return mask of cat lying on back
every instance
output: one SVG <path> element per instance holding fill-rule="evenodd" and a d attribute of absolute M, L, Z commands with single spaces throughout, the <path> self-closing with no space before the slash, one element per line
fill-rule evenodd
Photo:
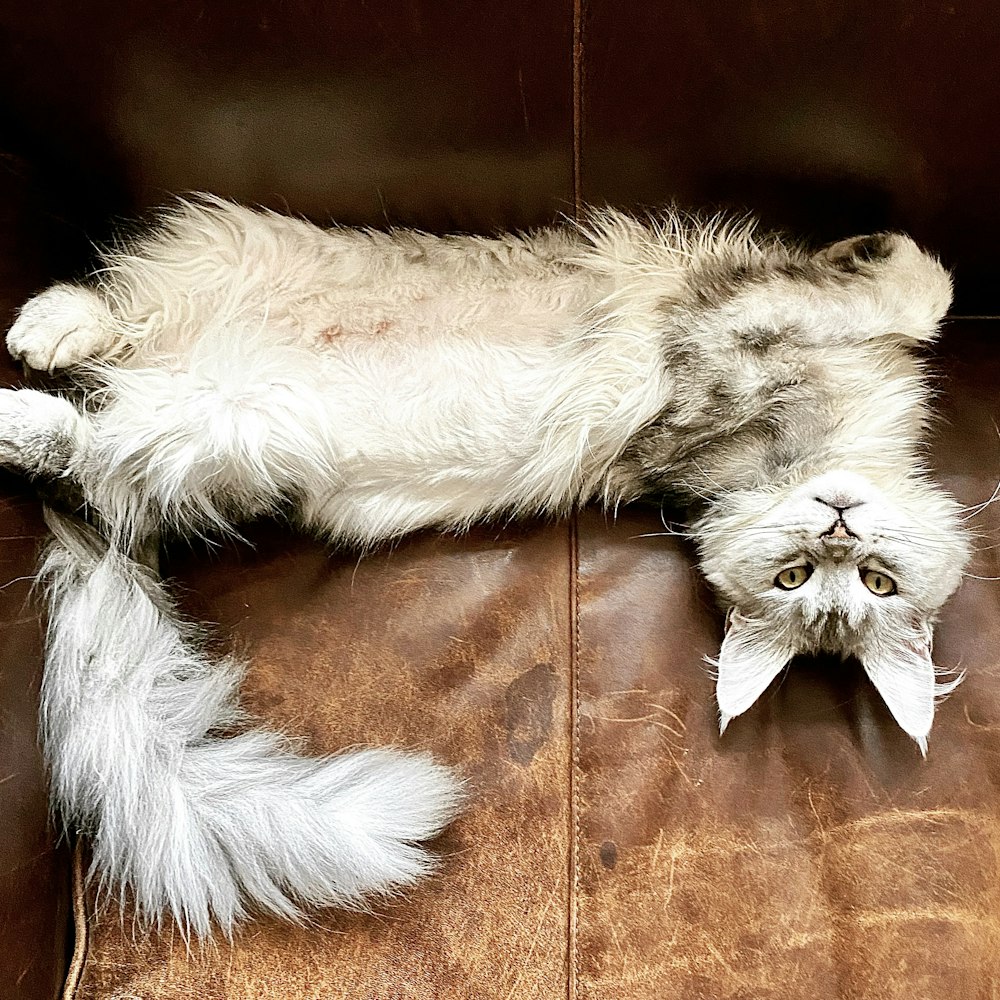
<path fill-rule="evenodd" d="M 747 709 L 797 652 L 821 651 L 858 657 L 899 723 L 925 751 L 938 685 L 931 657 L 931 632 L 940 607 L 959 584 L 969 553 L 956 502 L 929 479 L 921 460 L 928 391 L 916 348 L 933 338 L 950 301 L 950 277 L 906 237 L 886 234 L 845 241 L 816 254 L 754 237 L 749 229 L 667 217 L 645 224 L 609 211 L 585 224 L 493 239 L 331 229 L 206 198 L 176 206 L 143 241 L 108 252 L 91 285 L 55 285 L 25 304 L 7 338 L 12 354 L 38 370 L 74 369 L 85 391 L 85 405 L 31 390 L 3 391 L 0 401 L 0 460 L 38 479 L 77 488 L 98 531 L 74 517 L 50 513 L 56 536 L 43 568 L 52 599 L 42 728 L 56 803 L 67 820 L 90 834 L 101 879 L 130 887 L 141 915 L 170 913 L 187 929 L 207 934 L 213 919 L 226 931 L 250 909 L 296 917 L 302 905 L 353 905 L 411 882 L 429 867 L 421 842 L 441 829 L 458 809 L 461 785 L 448 769 L 421 755 L 375 749 L 322 760 L 296 756 L 271 732 L 221 733 L 236 723 L 237 664 L 208 662 L 140 555 L 160 533 L 225 532 L 233 522 L 291 505 L 303 529 L 339 545 L 367 548 L 425 526 L 459 530 L 482 517 L 560 513 L 592 499 L 607 505 L 666 495 L 688 505 L 702 569 L 728 609 L 725 637 L 715 659 L 721 727 Z"/>

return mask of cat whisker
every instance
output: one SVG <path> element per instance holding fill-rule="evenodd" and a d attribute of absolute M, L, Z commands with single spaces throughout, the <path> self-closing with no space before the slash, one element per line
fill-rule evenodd
<path fill-rule="evenodd" d="M 941 545 L 940 540 L 930 535 L 903 533 L 892 533 L 884 531 L 875 533 L 874 537 L 888 539 L 903 542 L 911 542 L 923 544 L 932 547 Z"/>
<path fill-rule="evenodd" d="M 730 535 L 743 536 L 751 534 L 766 535 L 782 534 L 788 531 L 796 531 L 811 527 L 806 524 L 785 524 L 781 525 L 753 525 L 741 528 L 713 528 L 711 532 L 712 536 L 723 536 Z"/>
<path fill-rule="evenodd" d="M 952 550 L 946 545 L 926 541 L 910 539 L 894 539 L 897 543 L 910 545 L 923 549 L 941 556 L 946 556 L 951 554 Z"/>
<path fill-rule="evenodd" d="M 874 536 L 903 541 L 919 541 L 931 545 L 940 544 L 940 537 L 936 535 L 915 530 L 909 530 L 903 531 L 891 529 L 881 528 L 874 532 Z"/>
<path fill-rule="evenodd" d="M 715 478 L 711 476 L 695 461 L 693 464 L 700 474 L 712 485 L 716 488 L 719 496 L 726 496 L 730 495 L 735 491 L 723 487 Z"/>
<path fill-rule="evenodd" d="M 687 490 L 704 501 L 709 503 L 713 501 L 715 498 L 700 491 L 691 484 L 685 481 L 679 481 L 678 486 L 683 489 Z"/>
<path fill-rule="evenodd" d="M 744 528 L 722 529 L 713 529 L 712 534 L 716 536 L 728 536 L 769 535 L 780 534 L 788 530 L 798 530 L 808 525 L 794 524 L 792 525 L 752 525 Z M 672 523 L 660 518 L 665 530 L 661 532 L 653 532 L 630 536 L 634 539 L 656 537 L 679 537 L 687 539 L 695 539 L 699 536 L 689 529 L 685 530 L 675 530 L 671 527 Z"/>
<path fill-rule="evenodd" d="M 961 513 L 964 515 L 961 520 L 969 520 L 975 517 L 988 507 L 997 502 L 1000 497 L 1000 481 L 998 481 L 991 495 L 987 500 L 980 503 L 960 508 Z"/>
<path fill-rule="evenodd" d="M 908 544 L 935 552 L 942 553 L 947 553 L 952 551 L 948 545 L 928 539 L 901 537 L 889 538 L 890 541 L 902 544 Z"/>
<path fill-rule="evenodd" d="M 690 525 L 680 522 L 671 521 L 667 519 L 664 506 L 661 502 L 660 511 L 660 521 L 664 529 L 670 533 L 678 529 L 685 533 L 690 531 Z"/>
<path fill-rule="evenodd" d="M 972 548 L 974 552 L 979 553 L 993 551 L 1000 549 L 1000 542 L 988 545 L 973 545 Z"/>

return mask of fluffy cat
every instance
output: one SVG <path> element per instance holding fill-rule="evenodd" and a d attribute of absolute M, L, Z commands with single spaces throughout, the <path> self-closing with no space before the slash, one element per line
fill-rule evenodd
<path fill-rule="evenodd" d="M 461 782 L 427 756 L 376 749 L 322 760 L 297 757 L 272 732 L 237 731 L 238 664 L 208 662 L 143 559 L 160 531 L 183 534 L 228 531 L 235 521 L 289 506 L 301 528 L 333 543 L 365 549 L 427 525 L 458 530 L 481 518 L 560 513 L 593 499 L 610 506 L 649 495 L 687 505 L 703 572 L 730 611 L 716 665 L 721 727 L 747 709 L 796 653 L 820 650 L 859 658 L 899 723 L 924 750 L 940 685 L 930 656 L 937 611 L 958 585 L 970 551 L 955 501 L 929 479 L 921 460 L 929 391 L 918 348 L 934 338 L 952 295 L 948 273 L 904 235 L 884 234 L 842 242 L 815 254 L 755 235 L 751 227 L 665 216 L 644 222 L 608 210 L 579 225 L 493 239 L 331 229 L 205 197 L 177 204 L 142 240 L 107 251 L 90 285 L 56 284 L 25 304 L 7 337 L 11 353 L 37 370 L 73 369 L 83 402 L 25 389 L 0 393 L 0 460 L 77 497 L 93 523 L 51 511 L 56 538 L 42 566 L 52 600 L 42 718 L 55 803 L 66 820 L 90 834 L 100 878 L 131 890 L 140 913 L 152 919 L 167 911 L 186 929 L 206 935 L 214 921 L 226 932 L 251 909 L 297 918 L 305 905 L 352 905 L 407 884 L 429 868 L 419 843 L 442 829 L 460 805 Z"/>

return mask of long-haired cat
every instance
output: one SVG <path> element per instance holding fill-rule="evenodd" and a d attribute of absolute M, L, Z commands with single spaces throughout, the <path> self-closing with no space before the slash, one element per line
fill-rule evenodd
<path fill-rule="evenodd" d="M 929 391 L 918 348 L 934 338 L 952 293 L 947 272 L 906 237 L 887 234 L 846 241 L 814 254 L 754 235 L 750 226 L 701 223 L 670 214 L 645 222 L 607 211 L 582 224 L 492 239 L 331 229 L 205 197 L 177 204 L 143 239 L 108 251 L 89 285 L 54 285 L 26 304 L 7 337 L 12 354 L 38 370 L 72 369 L 82 391 L 76 398 L 9 389 L 0 395 L 0 461 L 76 493 L 91 521 L 51 512 L 56 537 L 43 566 L 51 601 L 42 729 L 56 804 L 67 821 L 90 834 L 101 879 L 130 889 L 141 915 L 168 913 L 198 935 L 260 909 L 295 918 L 303 905 L 353 905 L 411 882 L 429 867 L 422 847 L 457 811 L 462 789 L 450 770 L 423 755 L 375 749 L 321 760 L 296 755 L 272 732 L 238 726 L 238 664 L 209 662 L 141 557 L 160 533 L 224 533 L 239 519 L 290 508 L 300 527 L 337 545 L 367 548 L 425 526 L 458 530 L 481 518 L 560 513 L 591 499 L 610 506 L 645 496 L 686 504 L 703 571 L 728 609 L 726 633 L 715 662 L 721 726 L 747 709 L 796 653 L 820 650 L 859 658 L 900 724 L 924 750 L 940 685 L 931 658 L 931 631 L 940 608 L 959 583 L 969 553 L 956 502 L 929 479 L 921 459 Z"/>

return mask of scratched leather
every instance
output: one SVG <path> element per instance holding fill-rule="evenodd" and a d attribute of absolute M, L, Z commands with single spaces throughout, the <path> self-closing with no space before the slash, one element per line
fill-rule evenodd
<path fill-rule="evenodd" d="M 232 944 L 189 956 L 177 934 L 135 942 L 113 913 L 97 920 L 81 998 L 186 998 L 240 1000 L 263 997 L 427 1000 L 438 997 L 549 997 L 565 990 L 568 839 L 569 541 L 566 523 L 526 531 L 481 529 L 461 540 L 424 536 L 360 561 L 263 530 L 257 552 L 232 554 L 209 568 L 193 562 L 178 569 L 198 593 L 189 608 L 254 657 L 244 696 L 248 709 L 306 740 L 314 753 L 371 743 L 428 749 L 465 772 L 472 796 L 466 814 L 434 845 L 442 860 L 438 875 L 373 915 L 324 914 L 308 929 L 263 920 L 251 925 Z"/>
<path fill-rule="evenodd" d="M 1000 692 L 997 664 L 997 583 L 968 579 L 938 628 L 936 661 L 968 669 L 967 681 L 939 708 L 927 762 L 895 725 L 860 669 L 833 662 L 798 663 L 719 739 L 709 673 L 700 657 L 718 641 L 719 623 L 710 597 L 692 575 L 688 555 L 675 539 L 636 537 L 656 529 L 656 518 L 629 512 L 608 529 L 601 515 L 586 514 L 580 524 L 580 718 L 578 935 L 574 951 L 578 996 L 622 1000 L 674 997 L 694 1000 L 994 998 L 1000 977 L 1000 823 L 998 819 Z M 1000 370 L 984 329 L 971 327 L 950 331 L 944 363 L 952 375 L 934 460 L 941 474 L 966 503 L 989 497 L 1000 467 L 994 389 Z M 972 573 L 997 577 L 998 518 L 992 507 L 975 521 L 984 535 Z"/>
<path fill-rule="evenodd" d="M 967 710 L 985 726 L 995 726 L 995 699 L 982 698 L 982 673 L 941 709 L 928 763 L 897 730 L 861 673 L 837 663 L 797 664 L 750 714 L 733 722 L 723 739 L 717 737 L 708 668 L 698 660 L 719 628 L 690 580 L 687 559 L 675 547 L 629 537 L 650 529 L 650 519 L 626 516 L 609 532 L 581 532 L 581 763 L 579 778 L 581 824 L 577 958 L 579 996 L 647 1000 L 660 996 L 709 1000 L 819 998 L 988 997 L 1000 973 L 997 955 L 1000 891 L 996 860 L 1000 839 L 995 800 L 995 752 L 966 718 Z M 659 585 L 667 614 L 650 615 L 650 602 Z"/>
<path fill-rule="evenodd" d="M 188 589 L 187 608 L 254 658 L 245 696 L 250 709 L 323 751 L 364 742 L 427 747 L 468 773 L 475 793 L 463 818 L 440 840 L 441 870 L 433 880 L 373 915 L 324 915 L 306 929 L 260 920 L 229 943 L 189 955 L 176 934 L 146 940 L 109 914 L 92 921 L 89 958 L 79 998 L 236 1000 L 255 998 L 587 998 L 591 1000 L 924 1000 L 993 998 L 1000 978 L 1000 816 L 998 593 L 995 583 L 968 579 L 938 629 L 936 660 L 968 669 L 968 680 L 939 708 L 927 762 L 896 726 L 860 670 L 834 661 L 799 662 L 719 739 L 709 669 L 702 659 L 720 638 L 720 617 L 682 542 L 662 535 L 658 510 L 635 508 L 612 520 L 591 509 L 578 518 L 579 570 L 573 574 L 570 524 L 477 530 L 463 540 L 422 536 L 359 562 L 262 527 L 256 553 L 240 550 L 206 565 L 198 552 L 174 565 Z M 989 387 L 1000 382 L 1000 364 L 972 325 L 952 332 L 945 364 L 953 374 L 934 460 L 946 480 L 967 503 L 990 496 L 1000 454 Z M 985 536 L 972 572 L 996 577 L 1000 520 L 990 507 L 976 522 Z"/>

